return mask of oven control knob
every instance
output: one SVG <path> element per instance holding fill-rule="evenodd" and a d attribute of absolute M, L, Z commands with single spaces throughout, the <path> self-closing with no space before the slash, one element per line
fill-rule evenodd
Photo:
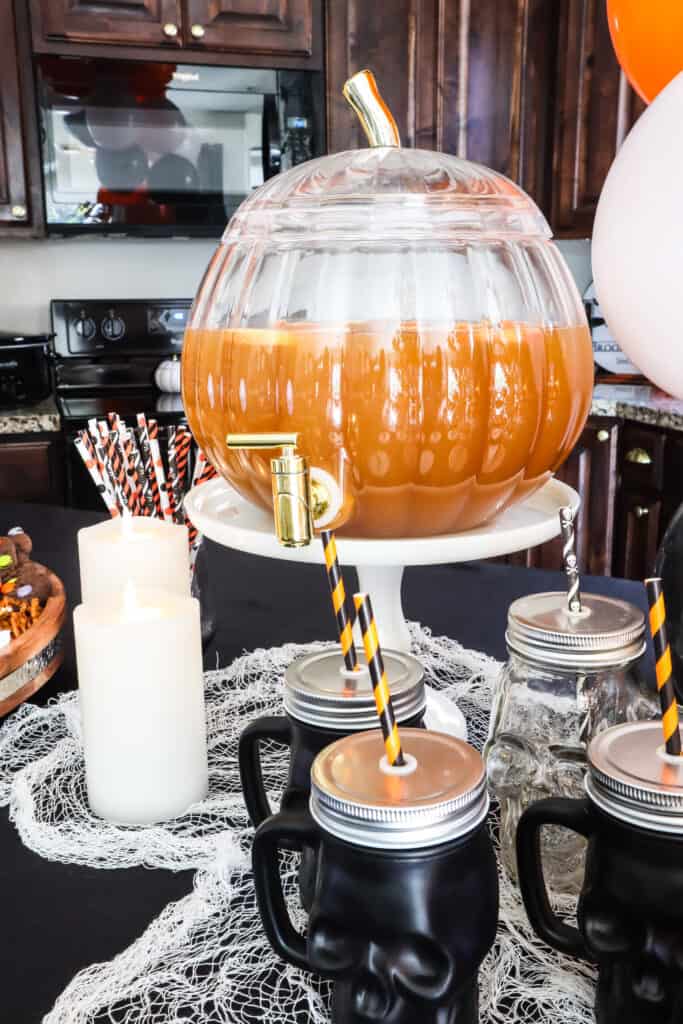
<path fill-rule="evenodd" d="M 122 339 L 126 329 L 124 320 L 119 316 L 115 315 L 113 311 L 110 311 L 109 316 L 104 319 L 101 326 L 102 334 L 104 338 L 110 341 L 116 341 Z"/>
<path fill-rule="evenodd" d="M 85 340 L 90 340 L 96 334 L 97 328 L 95 321 L 92 317 L 88 317 L 82 311 L 80 318 L 76 320 L 75 325 L 76 333 Z"/>

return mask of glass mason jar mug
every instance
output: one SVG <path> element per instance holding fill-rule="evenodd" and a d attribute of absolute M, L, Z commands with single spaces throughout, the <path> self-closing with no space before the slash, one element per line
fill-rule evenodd
<path fill-rule="evenodd" d="M 569 613 L 565 592 L 550 592 L 523 597 L 510 605 L 506 641 L 510 657 L 502 671 L 495 694 L 485 755 L 490 790 L 501 806 L 501 859 L 508 873 L 516 879 L 515 834 L 521 812 L 534 801 L 551 796 L 581 797 L 586 768 L 586 748 L 593 738 L 608 727 L 624 722 L 657 717 L 659 707 L 642 674 L 641 661 L 645 648 L 645 618 L 642 611 L 628 602 L 598 595 L 582 595 L 583 612 Z M 558 893 L 579 893 L 586 844 L 581 837 L 558 828 L 547 828 L 541 835 L 545 870 L 549 886 Z"/>
<path fill-rule="evenodd" d="M 364 1021 L 389 1024 L 436 1024 L 447 1020 L 478 1024 L 478 969 L 495 939 L 498 909 L 498 883 L 495 856 L 486 823 L 488 804 L 483 761 L 478 753 L 463 741 L 423 729 L 402 729 L 401 736 L 407 765 L 392 769 L 386 762 L 381 735 L 376 731 L 349 736 L 324 749 L 316 758 L 312 767 L 310 811 L 285 811 L 266 820 L 256 832 L 253 849 L 254 878 L 262 921 L 273 949 L 286 961 L 334 980 L 333 1024 L 360 1024 Z M 296 931 L 289 917 L 279 874 L 278 848 L 295 842 L 317 847 L 315 887 L 306 938 Z"/>

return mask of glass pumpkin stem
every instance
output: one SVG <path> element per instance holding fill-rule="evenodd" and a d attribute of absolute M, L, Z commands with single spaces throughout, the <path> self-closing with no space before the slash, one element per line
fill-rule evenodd
<path fill-rule="evenodd" d="M 401 147 L 398 128 L 394 118 L 380 94 L 373 74 L 368 70 L 362 70 L 347 80 L 343 88 L 343 95 L 356 112 L 369 142 L 372 147 Z"/>

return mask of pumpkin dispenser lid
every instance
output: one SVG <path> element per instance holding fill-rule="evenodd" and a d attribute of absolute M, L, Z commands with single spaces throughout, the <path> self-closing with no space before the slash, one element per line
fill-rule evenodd
<path fill-rule="evenodd" d="M 522 189 L 506 177 L 482 165 L 447 154 L 425 150 L 401 148 L 397 125 L 378 91 L 373 74 L 362 70 L 346 83 L 343 94 L 357 112 L 370 143 L 369 149 L 351 150 L 314 159 L 273 177 L 242 204 L 227 226 L 222 240 L 227 243 L 250 237 L 307 235 L 310 239 L 347 236 L 408 241 L 412 239 L 452 240 L 454 236 L 534 236 L 549 239 L 552 233 L 541 211 Z"/>

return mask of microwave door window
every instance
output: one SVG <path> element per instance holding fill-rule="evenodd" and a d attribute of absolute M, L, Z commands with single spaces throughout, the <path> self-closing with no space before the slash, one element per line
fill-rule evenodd
<path fill-rule="evenodd" d="M 44 123 L 46 142 L 45 178 L 48 185 L 46 199 L 48 221 L 87 221 L 92 200 L 97 190 L 97 174 L 95 168 L 95 149 L 93 144 L 82 140 L 88 131 L 85 119 L 85 110 L 74 110 L 56 106 L 49 110 Z M 80 140 L 74 132 L 81 136 Z"/>
<path fill-rule="evenodd" d="M 169 96 L 182 113 L 191 132 L 201 178 L 200 187 L 202 192 L 220 191 L 225 199 L 227 215 L 231 213 L 252 188 L 263 183 L 263 175 L 254 177 L 252 152 L 256 147 L 260 153 L 264 99 L 263 94 L 212 92 L 169 89 Z"/>
<path fill-rule="evenodd" d="M 79 60 L 69 61 L 52 57 L 39 59 L 40 102 L 42 114 L 45 197 L 48 226 L 54 230 L 85 229 L 138 233 L 218 234 L 247 194 L 281 169 L 317 154 L 307 104 L 311 89 L 307 72 L 278 72 L 270 70 Z"/>

